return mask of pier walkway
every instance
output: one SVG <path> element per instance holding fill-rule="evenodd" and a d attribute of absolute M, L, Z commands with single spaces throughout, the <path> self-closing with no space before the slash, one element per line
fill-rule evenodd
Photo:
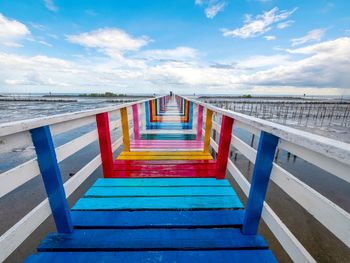
<path fill-rule="evenodd" d="M 138 130 L 132 141 L 124 136 L 124 149 L 113 163 L 113 173 L 108 178 L 98 179 L 79 201 L 73 207 L 71 213 L 74 230 L 72 233 L 52 233 L 37 247 L 40 253 L 29 258 L 28 262 L 64 261 L 68 259 L 81 262 L 86 260 L 107 261 L 152 262 L 277 262 L 263 237 L 259 235 L 244 235 L 241 231 L 243 221 L 244 207 L 227 179 L 216 180 L 217 170 L 217 163 L 210 154 L 208 146 L 204 151 L 204 143 L 192 128 L 193 105 L 180 99 L 166 97 L 157 104 L 155 100 L 148 105 L 150 119 L 146 126 L 146 130 L 152 130 L 153 137 L 147 139 L 147 133 L 138 137 Z M 127 114 L 122 112 L 122 126 L 128 131 Z M 173 131 L 169 137 L 167 130 Z M 191 132 L 183 134 L 184 130 Z"/>
<path fill-rule="evenodd" d="M 0 261 L 5 259 L 52 213 L 57 231 L 49 234 L 39 245 L 36 253 L 27 257 L 26 262 L 221 262 L 278 262 L 266 241 L 258 232 L 259 224 L 262 218 L 294 262 L 316 262 L 264 200 L 270 179 L 309 212 L 345 244 L 349 245 L 350 214 L 298 179 L 274 162 L 276 150 L 280 148 L 291 152 L 329 172 L 346 182 L 350 181 L 348 173 L 350 154 L 349 145 L 237 113 L 227 111 L 187 98 L 175 95 L 124 104 L 119 106 L 0 125 L 1 151 L 32 144 L 35 148 L 36 158 L 0 174 L 0 196 L 5 195 L 41 173 L 48 197 L 0 238 Z M 82 149 L 98 139 L 100 153 L 63 185 L 58 163 Z M 101 165 L 104 177 L 98 179 L 70 209 L 66 199 Z M 65 144 L 55 148 L 52 137 L 79 127 L 94 124 L 95 129 Z M 255 166 L 249 182 L 229 157 L 231 148 L 237 149 Z M 259 137 L 258 148 L 254 148 L 232 133 L 233 124 Z M 234 180 L 248 198 L 246 205 L 242 203 L 229 179 Z M 5 179 L 19 174 L 20 178 L 10 182 Z"/>

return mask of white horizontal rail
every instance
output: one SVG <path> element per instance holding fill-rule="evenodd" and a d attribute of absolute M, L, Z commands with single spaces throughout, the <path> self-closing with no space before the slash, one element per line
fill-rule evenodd
<path fill-rule="evenodd" d="M 350 160 L 350 145 L 342 142 L 296 129 L 272 122 L 243 114 L 224 109 L 189 98 L 184 98 L 213 111 L 232 118 L 236 121 L 243 123 L 256 129 L 270 133 L 284 140 L 304 147 L 324 155 L 331 159 L 335 159 L 345 164 L 348 164 Z"/>
<path fill-rule="evenodd" d="M 25 240 L 48 218 L 51 213 L 51 209 L 49 205 L 48 199 L 47 198 L 43 201 L 13 226 L 3 234 L 0 238 L 0 262 L 3 262 L 21 243 Z M 100 155 L 98 155 L 80 170 L 70 179 L 64 184 L 66 195 L 68 197 L 77 189 L 86 178 L 90 175 L 99 167 L 101 163 L 101 159 Z"/>
<path fill-rule="evenodd" d="M 319 153 L 313 151 L 301 146 L 288 142 L 284 140 L 280 140 L 279 144 L 279 148 L 285 149 L 286 151 L 290 152 L 299 157 L 307 161 L 336 176 L 349 183 L 350 183 L 350 162 L 346 164 L 338 161 L 339 160 L 332 159 Z"/>
<path fill-rule="evenodd" d="M 55 135 L 63 133 L 77 128 L 80 127 L 91 124 L 96 123 L 96 116 L 94 115 L 90 116 L 88 116 L 80 119 L 76 119 L 63 122 L 51 125 L 50 128 L 52 135 Z"/>
<path fill-rule="evenodd" d="M 274 163 L 271 175 L 271 180 L 277 184 L 280 188 L 298 203 L 308 212 L 328 229 L 350 248 L 350 214 L 325 197 L 303 182 L 298 179 L 281 167 Z"/>
<path fill-rule="evenodd" d="M 147 99 L 113 106 L 83 111 L 70 113 L 67 113 L 43 117 L 26 120 L 11 122 L 0 124 L 0 137 L 25 131 L 46 125 L 51 125 L 78 119 L 84 118 L 90 116 L 94 116 L 100 113 L 109 112 L 113 112 L 125 107 L 129 107 L 135 104 L 139 104 L 146 101 L 152 100 L 157 98 L 150 98 L 152 99 Z"/>
<path fill-rule="evenodd" d="M 264 204 L 262 216 L 265 222 L 289 255 L 295 262 L 316 262 L 313 258 L 283 223 L 277 215 L 273 211 L 265 202 Z M 230 159 L 228 161 L 228 170 L 245 194 L 247 197 L 249 194 L 250 185 L 248 181 Z M 231 141 L 231 144 L 243 154 L 242 151 L 248 152 L 249 150 L 248 156 L 250 156 L 250 161 L 255 164 L 256 150 L 254 149 L 238 138 L 234 136 Z M 210 144 L 217 153 L 217 148 L 218 146 L 215 141 L 211 138 Z M 272 179 L 275 177 L 271 174 Z M 279 166 L 274 164 L 274 167 Z M 316 192 L 320 197 L 321 195 Z M 332 218 L 330 216 L 330 221 Z M 290 197 L 294 197 L 294 195 Z"/>
<path fill-rule="evenodd" d="M 0 174 L 0 197 L 1 197 L 12 191 L 22 185 L 36 176 L 40 174 L 39 165 L 38 167 L 37 159 L 32 159 L 28 161 Z"/>
<path fill-rule="evenodd" d="M 29 131 L 23 131 L 25 132 L 21 132 L 14 134 L 8 135 L 0 138 L 0 154 L 11 152 L 22 151 L 22 150 L 27 148 L 28 147 L 33 146 L 30 133 Z"/>
<path fill-rule="evenodd" d="M 283 223 L 280 219 L 273 211 L 265 202 L 263 208 L 262 217 L 267 225 L 285 250 L 294 262 L 316 262 L 313 258 L 308 252 L 289 230 Z M 250 195 L 249 194 L 250 185 L 248 181 L 234 164 L 231 160 L 228 160 L 228 170 L 231 175 L 235 180 L 243 191 L 246 196 Z"/>
<path fill-rule="evenodd" d="M 11 169 L 0 174 L 0 197 L 1 197 L 12 191 L 35 177 L 40 174 L 40 172 L 36 158 L 34 158 Z M 56 154 L 58 162 L 60 162 L 77 152 L 98 139 L 97 129 L 94 130 L 68 142 L 65 144 L 56 148 Z M 120 120 L 110 122 L 110 131 L 114 130 L 120 127 Z"/>
<path fill-rule="evenodd" d="M 316 219 L 320 222 L 343 242 L 348 246 L 350 246 L 350 214 L 306 184 L 284 169 L 274 162 L 270 178 L 275 183 L 286 193 L 299 204 Z M 241 140 L 237 136 L 232 135 L 231 145 L 233 146 L 254 164 L 255 162 L 257 151 Z"/>

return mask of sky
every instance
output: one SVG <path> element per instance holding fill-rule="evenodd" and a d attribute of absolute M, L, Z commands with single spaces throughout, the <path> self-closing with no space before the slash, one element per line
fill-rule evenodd
<path fill-rule="evenodd" d="M 166 93 L 170 90 L 177 93 L 251 95 L 330 95 L 337 96 L 350 95 L 350 0 L 280 0 L 132 0 L 124 1 L 102 0 L 1 0 L 0 5 L 0 92 L 45 93 L 88 93 L 97 92 L 134 93 Z"/>

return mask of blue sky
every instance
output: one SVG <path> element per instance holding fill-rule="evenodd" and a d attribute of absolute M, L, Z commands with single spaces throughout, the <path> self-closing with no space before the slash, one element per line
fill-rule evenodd
<path fill-rule="evenodd" d="M 93 92 L 154 93 L 172 91 L 182 93 L 269 94 L 350 95 L 350 1 L 313 0 L 303 1 L 247 0 L 154 0 L 150 1 L 64 0 L 2 0 L 0 4 L 0 92 Z"/>

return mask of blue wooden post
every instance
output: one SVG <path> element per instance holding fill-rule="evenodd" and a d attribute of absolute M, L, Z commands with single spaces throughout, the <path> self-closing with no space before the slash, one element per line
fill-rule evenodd
<path fill-rule="evenodd" d="M 66 198 L 61 175 L 57 161 L 54 147 L 49 126 L 44 126 L 30 130 L 38 161 L 40 170 L 48 197 L 57 230 L 60 233 L 69 233 L 73 232 L 72 222 L 69 207 Z"/>
<path fill-rule="evenodd" d="M 253 173 L 251 181 L 251 185 L 243 223 L 242 233 L 248 235 L 253 235 L 257 234 L 260 219 L 269 181 L 276 148 L 278 143 L 279 138 L 269 133 L 262 131 L 260 137 L 258 149 Z"/>

